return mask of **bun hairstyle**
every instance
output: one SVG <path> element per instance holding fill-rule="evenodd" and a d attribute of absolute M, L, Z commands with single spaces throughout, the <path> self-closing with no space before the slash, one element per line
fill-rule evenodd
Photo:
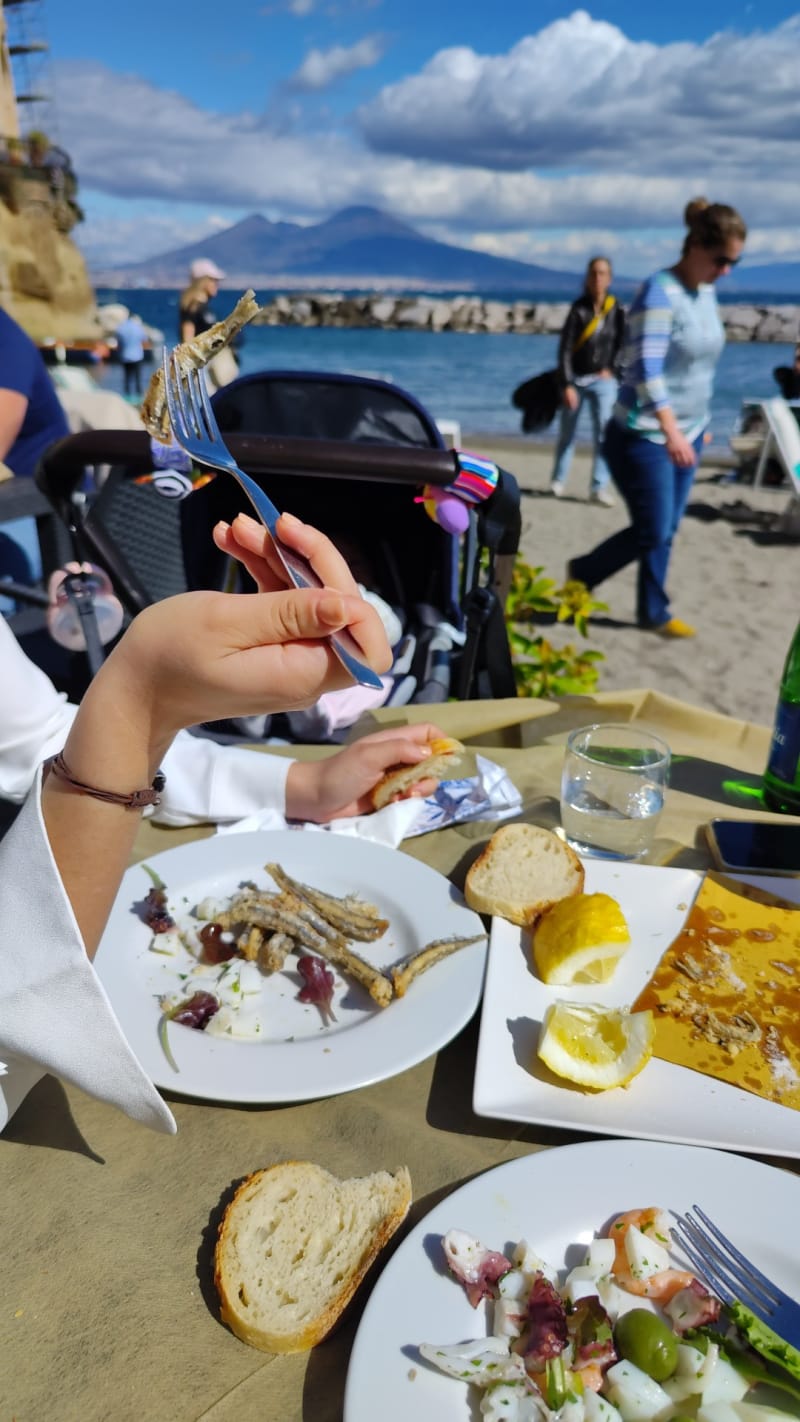
<path fill-rule="evenodd" d="M 684 221 L 688 231 L 684 241 L 682 255 L 686 255 L 691 246 L 699 246 L 705 249 L 721 248 L 730 240 L 746 241 L 747 227 L 737 210 L 729 205 L 716 203 L 710 204 L 705 197 L 697 197 L 688 203 L 684 212 Z"/>

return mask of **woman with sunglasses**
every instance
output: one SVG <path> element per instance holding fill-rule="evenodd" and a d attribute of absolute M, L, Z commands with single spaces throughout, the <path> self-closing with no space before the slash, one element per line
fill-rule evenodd
<path fill-rule="evenodd" d="M 630 308 L 619 396 L 607 429 L 604 452 L 613 478 L 626 503 L 632 523 L 568 566 L 568 577 L 582 581 L 591 589 L 638 558 L 637 619 L 640 626 L 668 637 L 692 637 L 695 629 L 671 614 L 665 585 L 672 543 L 687 502 L 709 418 L 714 371 L 725 340 L 713 283 L 738 263 L 746 237 L 746 225 L 734 208 L 697 198 L 688 204 L 684 215 L 687 233 L 678 263 L 647 278 Z"/>

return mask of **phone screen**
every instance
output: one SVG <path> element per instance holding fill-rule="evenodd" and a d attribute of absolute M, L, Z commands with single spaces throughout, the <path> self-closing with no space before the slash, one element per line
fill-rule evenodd
<path fill-rule="evenodd" d="M 715 842 L 721 860 L 727 868 L 790 874 L 800 872 L 800 824 L 780 824 L 725 820 L 714 820 L 709 827 L 711 839 Z"/>

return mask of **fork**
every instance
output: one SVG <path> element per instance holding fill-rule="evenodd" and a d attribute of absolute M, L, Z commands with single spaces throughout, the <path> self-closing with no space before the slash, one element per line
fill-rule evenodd
<path fill-rule="evenodd" d="M 695 1214 L 676 1215 L 677 1222 L 673 1234 L 692 1264 L 726 1305 L 742 1303 L 764 1324 L 795 1347 L 800 1347 L 800 1303 L 792 1299 L 752 1264 L 712 1222 L 696 1203 L 692 1208 Z"/>
<path fill-rule="evenodd" d="M 163 354 L 163 370 L 166 402 L 171 426 L 177 443 L 197 462 L 233 476 L 241 486 L 270 536 L 278 556 L 291 582 L 298 588 L 321 588 L 323 583 L 308 560 L 283 542 L 275 528 L 281 514 L 262 489 L 238 465 L 224 443 L 200 371 L 191 370 L 183 376 L 171 352 L 165 347 Z M 380 677 L 364 662 L 360 647 L 346 628 L 329 636 L 332 648 L 343 665 L 357 683 L 375 689 L 382 689 Z"/>

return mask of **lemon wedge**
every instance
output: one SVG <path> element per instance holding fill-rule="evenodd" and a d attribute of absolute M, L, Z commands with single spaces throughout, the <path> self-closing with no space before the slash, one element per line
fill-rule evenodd
<path fill-rule="evenodd" d="M 604 1090 L 625 1085 L 640 1072 L 652 1055 L 654 1036 L 653 1014 L 649 1010 L 633 1013 L 591 1005 L 563 1002 L 555 1002 L 546 1010 L 537 1050 L 540 1058 L 554 1074 L 579 1085 L 597 1090 Z"/>
<path fill-rule="evenodd" d="M 617 901 L 603 892 L 586 895 L 575 895 L 558 901 L 544 914 L 534 932 L 533 955 L 536 968 L 543 982 L 549 985 L 562 986 L 580 982 L 604 982 L 610 979 L 619 960 L 630 944 L 630 935 L 625 918 Z"/>

